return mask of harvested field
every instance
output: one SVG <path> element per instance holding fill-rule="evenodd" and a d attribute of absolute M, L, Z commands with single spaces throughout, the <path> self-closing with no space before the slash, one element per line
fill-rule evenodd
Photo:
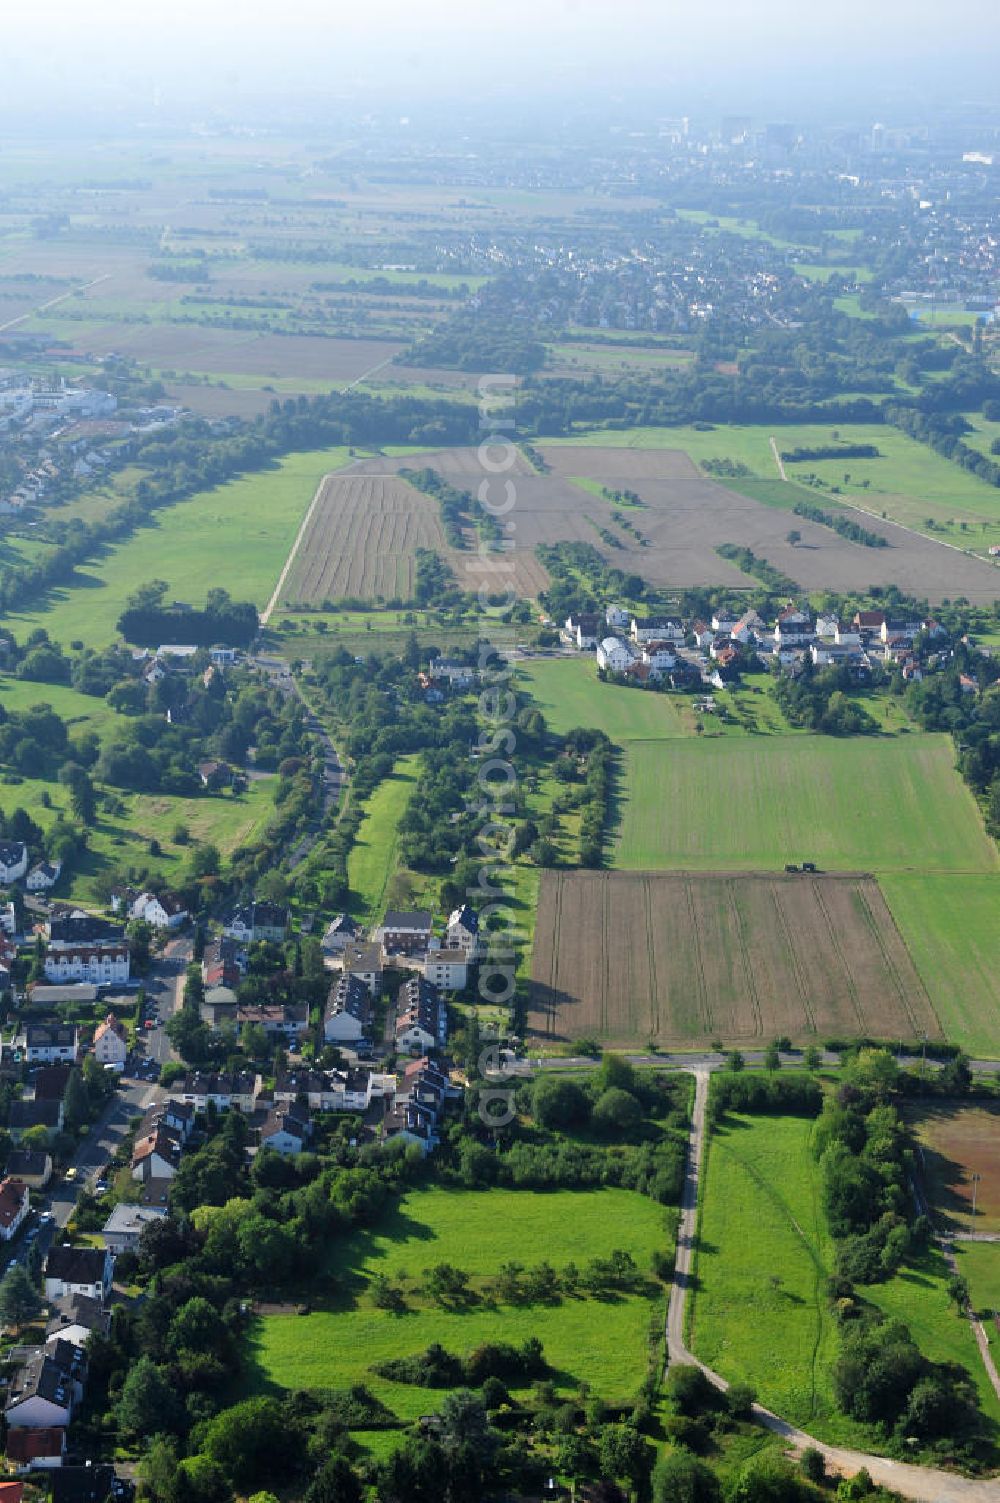
<path fill-rule="evenodd" d="M 784 1034 L 798 1040 L 837 1035 L 891 1038 L 941 1037 L 938 1021 L 874 878 L 862 876 L 716 875 L 547 871 L 542 878 L 533 951 L 529 1027 L 552 1039 L 592 1036 L 623 1043 L 650 1039 L 667 1046 L 703 1044 L 715 1039 L 749 1044 Z"/>
<path fill-rule="evenodd" d="M 452 561 L 434 502 L 397 478 L 353 474 L 327 477 L 284 588 L 285 600 L 293 604 L 314 603 L 350 596 L 360 598 L 412 598 L 417 548 L 431 549 Z"/>
<path fill-rule="evenodd" d="M 924 1188 L 933 1213 L 952 1230 L 994 1235 L 1000 1234 L 1000 1103 L 968 1104 L 953 1102 L 940 1102 L 914 1109 L 911 1120 L 922 1149 L 921 1158 Z M 976 1199 L 977 1216 L 972 1217 L 973 1175 L 980 1175 Z"/>
<path fill-rule="evenodd" d="M 886 535 L 890 546 L 878 550 L 845 540 L 829 528 L 797 517 L 798 545 L 788 543 L 788 514 L 707 478 L 681 450 L 620 448 L 583 445 L 540 446 L 550 472 L 534 475 L 520 456 L 498 481 L 510 476 L 516 479 L 516 503 L 511 513 L 518 550 L 531 551 L 541 543 L 580 541 L 592 544 L 610 563 L 662 587 L 726 586 L 744 589 L 756 583 L 715 552 L 722 542 L 742 544 L 809 590 L 830 589 L 846 592 L 892 583 L 912 595 L 933 600 L 960 594 L 975 602 L 990 603 L 1000 592 L 1000 573 L 994 565 L 887 522 L 857 512 L 857 520 L 868 529 Z M 370 462 L 369 472 L 430 465 L 456 486 L 488 478 L 476 448 L 464 448 Z M 621 529 L 622 510 L 573 481 L 637 490 L 644 505 L 626 514 L 643 539 Z M 599 534 L 609 531 L 621 546 L 611 547 Z"/>
<path fill-rule="evenodd" d="M 628 486 L 637 490 L 647 509 L 631 515 L 651 546 L 625 553 L 600 549 L 624 568 L 635 568 L 653 583 L 679 587 L 733 582 L 730 568 L 713 551 L 723 541 L 746 546 L 808 590 L 829 589 L 846 592 L 888 582 L 913 595 L 933 600 L 962 593 L 977 603 L 991 603 L 1000 591 L 1000 574 L 992 564 L 861 512 L 855 515 L 861 525 L 888 538 L 890 547 L 874 549 L 845 540 L 831 530 L 801 517 L 795 521 L 802 541 L 794 546 L 787 542 L 788 518 L 778 511 L 705 478 L 687 455 L 679 451 L 622 449 L 570 445 L 541 447 L 553 477 L 585 477 L 612 487 Z"/>

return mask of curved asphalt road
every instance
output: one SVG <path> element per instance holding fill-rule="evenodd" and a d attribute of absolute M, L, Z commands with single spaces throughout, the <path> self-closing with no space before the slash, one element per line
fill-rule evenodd
<path fill-rule="evenodd" d="M 823 1455 L 829 1471 L 851 1476 L 865 1467 L 875 1481 L 921 1503 L 998 1503 L 1000 1488 L 998 1480 L 969 1479 L 940 1471 L 824 1444 L 762 1406 L 754 1405 L 754 1420 L 785 1439 L 797 1452 L 811 1446 Z M 681 1202 L 674 1281 L 669 1298 L 666 1327 L 668 1362 L 699 1366 L 715 1387 L 725 1392 L 728 1382 L 698 1359 L 686 1346 L 684 1335 L 686 1305 L 697 1234 L 698 1188 L 706 1134 L 706 1112 L 710 1067 L 706 1062 L 693 1067 L 696 1087 L 686 1170 Z"/>

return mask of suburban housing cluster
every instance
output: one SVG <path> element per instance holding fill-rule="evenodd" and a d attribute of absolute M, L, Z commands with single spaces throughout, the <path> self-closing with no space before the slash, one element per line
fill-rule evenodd
<path fill-rule="evenodd" d="M 752 608 L 739 612 L 721 607 L 708 619 L 684 620 L 667 616 L 640 618 L 619 605 L 608 605 L 603 618 L 596 613 L 570 614 L 559 634 L 563 643 L 583 652 L 594 652 L 600 673 L 642 684 L 666 681 L 674 688 L 691 688 L 703 683 L 719 687 L 738 678 L 741 669 L 773 665 L 783 672 L 797 674 L 807 660 L 817 667 L 842 666 L 863 682 L 878 663 L 899 671 L 907 682 L 919 680 L 927 666 L 934 666 L 933 648 L 947 642 L 947 630 L 931 617 L 895 617 L 882 610 L 858 610 L 849 621 L 814 612 L 807 607 L 790 601 L 769 624 Z M 920 642 L 931 648 L 930 654 L 919 650 Z"/>

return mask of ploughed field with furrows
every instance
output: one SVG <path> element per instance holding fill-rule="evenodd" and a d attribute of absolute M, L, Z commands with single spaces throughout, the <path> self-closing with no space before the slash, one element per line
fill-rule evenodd
<path fill-rule="evenodd" d="M 597 1037 L 618 1042 L 653 1040 L 663 1045 L 763 1043 L 784 1033 L 797 1040 L 866 1036 L 892 1039 L 942 1036 L 938 1019 L 874 878 L 860 875 L 646 873 L 546 871 L 541 881 L 530 984 L 529 1028 L 551 1038 Z"/>
<path fill-rule="evenodd" d="M 435 502 L 396 477 L 351 474 L 326 477 L 282 594 L 289 604 L 318 604 L 327 598 L 412 598 L 417 549 L 429 549 L 452 561 Z"/>

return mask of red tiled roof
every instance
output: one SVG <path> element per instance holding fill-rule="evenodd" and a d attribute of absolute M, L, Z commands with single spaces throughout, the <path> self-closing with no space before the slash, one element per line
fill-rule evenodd
<path fill-rule="evenodd" d="M 8 1431 L 6 1442 L 6 1453 L 8 1460 L 23 1464 L 37 1458 L 60 1456 L 64 1452 L 65 1430 L 60 1427 L 46 1428 L 12 1427 Z"/>

